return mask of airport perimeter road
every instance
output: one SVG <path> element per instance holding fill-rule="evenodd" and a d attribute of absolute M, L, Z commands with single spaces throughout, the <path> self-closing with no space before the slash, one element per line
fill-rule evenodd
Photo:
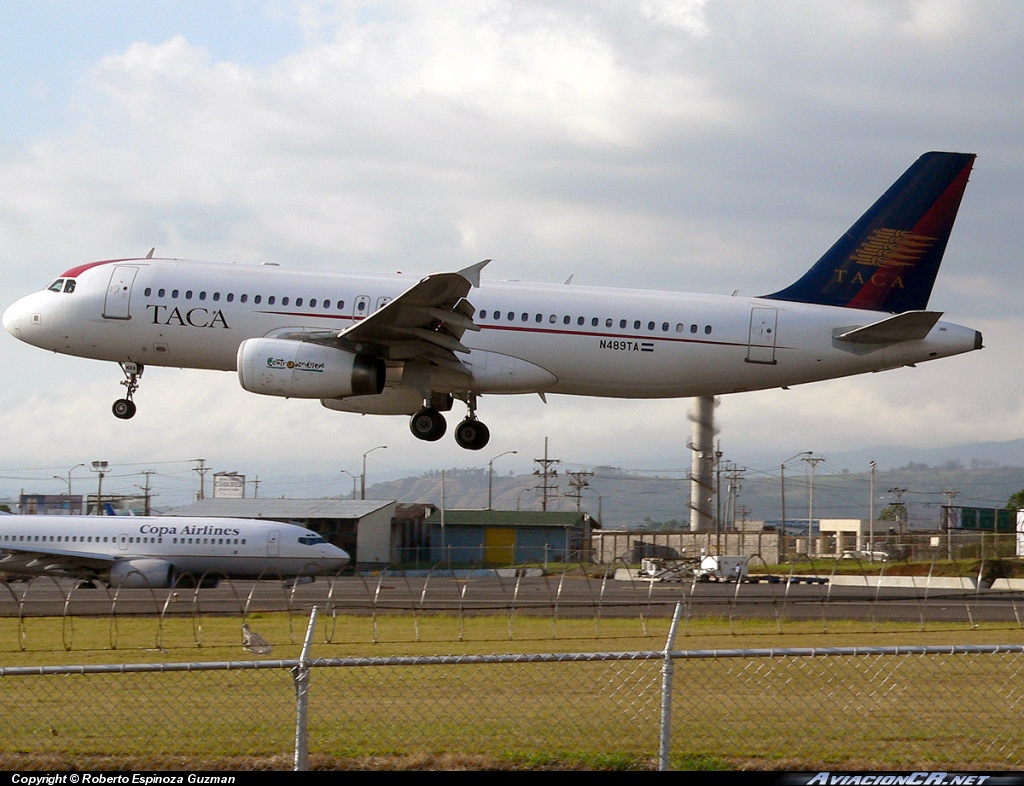
<path fill-rule="evenodd" d="M 818 619 L 856 619 L 882 621 L 1019 622 L 1024 618 L 1024 594 L 1010 591 L 940 590 L 853 587 L 823 584 L 701 584 L 546 577 L 513 579 L 481 578 L 459 579 L 436 574 L 432 576 L 343 577 L 290 587 L 280 582 L 222 582 L 218 588 L 163 590 L 72 589 L 72 583 L 41 580 L 0 586 L 0 616 L 105 615 L 116 607 L 117 614 L 233 614 L 306 609 L 314 605 L 334 614 L 399 613 L 422 611 L 473 614 L 530 614 L 566 617 L 626 617 L 671 615 L 677 602 L 683 602 L 690 617 Z"/>

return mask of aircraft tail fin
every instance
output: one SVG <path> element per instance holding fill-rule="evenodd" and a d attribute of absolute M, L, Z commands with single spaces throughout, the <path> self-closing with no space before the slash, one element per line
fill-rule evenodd
<path fill-rule="evenodd" d="M 930 152 L 920 157 L 854 225 L 794 284 L 765 298 L 897 313 L 926 308 L 975 158 L 974 154 Z"/>

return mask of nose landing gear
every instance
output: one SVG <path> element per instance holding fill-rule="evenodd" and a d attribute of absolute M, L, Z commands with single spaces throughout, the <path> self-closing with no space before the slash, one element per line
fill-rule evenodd
<path fill-rule="evenodd" d="M 127 361 L 119 364 L 126 378 L 119 383 L 126 387 L 126 398 L 116 400 L 111 408 L 115 417 L 124 420 L 130 419 L 136 414 L 137 408 L 132 399 L 139 386 L 139 381 L 144 369 L 143 364 Z"/>

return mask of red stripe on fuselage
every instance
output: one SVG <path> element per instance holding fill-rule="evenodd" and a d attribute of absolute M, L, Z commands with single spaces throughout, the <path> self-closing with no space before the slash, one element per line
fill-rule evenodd
<path fill-rule="evenodd" d="M 80 265 L 70 269 L 63 273 L 59 278 L 75 278 L 85 271 L 98 266 L 116 263 L 133 261 L 142 261 L 136 258 L 129 258 L 125 259 L 116 259 L 97 261 Z"/>

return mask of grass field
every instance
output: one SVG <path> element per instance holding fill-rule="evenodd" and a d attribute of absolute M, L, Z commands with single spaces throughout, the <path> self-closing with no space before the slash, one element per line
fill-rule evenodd
<path fill-rule="evenodd" d="M 672 721 L 672 764 L 677 769 L 951 768 L 1010 769 L 1024 766 L 1023 656 L 900 656 L 730 658 L 676 661 Z M 309 739 L 311 766 L 323 769 L 652 769 L 656 762 L 660 709 L 661 661 L 623 659 L 600 662 L 345 667 L 314 669 L 310 682 Z M 238 669 L 210 672 L 0 677 L 0 767 L 13 768 L 287 769 L 291 766 L 295 729 L 295 686 L 287 669 Z M 535 618 L 390 615 L 319 619 L 312 654 L 316 658 L 657 651 L 663 649 L 670 620 L 557 620 Z M 154 663 L 261 660 L 241 648 L 240 619 L 167 620 L 159 630 L 152 618 L 117 620 L 116 650 L 112 648 L 109 619 L 74 619 L 74 650 L 66 651 L 66 621 L 42 617 L 25 621 L 25 648 L 0 653 L 0 666 Z M 709 620 L 691 621 L 678 635 L 675 650 L 1024 643 L 1024 631 L 1017 627 L 829 622 L 788 623 L 782 635 L 774 621 Z M 263 614 L 248 623 L 274 645 L 272 660 L 298 657 L 306 618 Z M 8 647 L 22 635 L 16 620 L 0 619 L 0 639 Z"/>

